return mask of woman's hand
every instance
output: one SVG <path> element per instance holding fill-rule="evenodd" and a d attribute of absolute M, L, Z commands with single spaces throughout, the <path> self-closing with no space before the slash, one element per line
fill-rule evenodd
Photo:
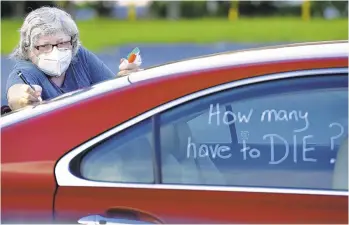
<path fill-rule="evenodd" d="M 10 107 L 12 110 L 16 110 L 35 103 L 40 101 L 39 97 L 41 97 L 42 90 L 41 86 L 37 85 L 31 85 L 35 88 L 35 92 L 29 85 L 23 84 L 15 84 L 9 88 L 7 95 L 9 108 Z"/>
<path fill-rule="evenodd" d="M 125 64 L 125 66 L 122 65 L 123 61 L 127 59 L 123 58 L 120 61 L 120 70 L 118 74 L 118 76 L 123 76 L 128 75 L 134 72 L 140 71 L 141 70 L 137 65 L 133 63 Z"/>

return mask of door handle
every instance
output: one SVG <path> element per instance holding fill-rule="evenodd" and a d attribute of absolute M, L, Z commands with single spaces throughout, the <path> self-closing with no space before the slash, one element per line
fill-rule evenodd
<path fill-rule="evenodd" d="M 151 224 L 150 222 L 146 222 L 144 221 L 127 219 L 119 218 L 111 218 L 105 217 L 98 215 L 89 215 L 78 220 L 79 225 L 80 224 L 91 225 L 103 225 L 101 224 L 110 225 L 115 225 L 136 224 Z"/>

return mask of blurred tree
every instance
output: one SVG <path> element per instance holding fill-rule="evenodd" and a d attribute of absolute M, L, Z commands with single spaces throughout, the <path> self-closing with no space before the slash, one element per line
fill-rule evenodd
<path fill-rule="evenodd" d="M 291 1 L 247 1 L 239 0 L 239 15 L 243 17 L 264 16 L 294 16 L 301 17 L 302 3 L 296 4 L 291 4 Z M 212 6 L 214 1 L 206 0 L 208 1 L 179 1 L 180 5 L 180 16 L 184 18 L 193 18 L 209 16 L 215 16 L 227 18 L 231 4 L 231 0 L 227 1 L 216 1 L 214 6 Z M 348 6 L 348 1 L 311 1 L 311 16 L 319 16 L 323 17 L 324 10 L 329 6 L 333 6 L 340 11 L 342 16 L 346 16 L 348 12 L 347 8 Z M 176 11 L 171 6 L 170 1 L 153 1 L 150 6 L 150 11 L 153 17 L 166 18 L 167 14 L 171 10 Z M 210 9 L 214 8 L 215 13 Z"/>
<path fill-rule="evenodd" d="M 13 17 L 18 18 L 22 18 L 24 15 L 25 14 L 26 2 L 22 1 L 14 1 L 12 2 L 14 9 Z"/>
<path fill-rule="evenodd" d="M 208 15 L 207 7 L 207 3 L 203 1 L 181 1 L 180 4 L 181 13 L 184 18 L 193 18 L 204 17 Z"/>
<path fill-rule="evenodd" d="M 23 18 L 27 15 L 26 14 L 42 6 L 56 6 L 55 2 L 53 1 L 1 1 L 1 18 L 6 17 L 10 17 Z"/>
<path fill-rule="evenodd" d="M 206 8 L 208 9 L 206 9 L 209 15 L 212 16 L 216 16 L 218 12 L 219 7 L 218 2 L 219 1 L 206 1 Z"/>
<path fill-rule="evenodd" d="M 48 6 L 53 7 L 57 6 L 56 1 L 24 1 L 26 2 L 26 6 L 25 7 L 26 11 L 24 12 L 28 13 L 34 10 L 43 6 Z"/>
<path fill-rule="evenodd" d="M 312 12 L 316 15 L 320 16 L 324 16 L 324 11 L 325 13 L 326 8 L 332 7 L 338 11 L 342 17 L 347 17 L 348 7 L 348 1 L 313 1 L 312 4 Z"/>
<path fill-rule="evenodd" d="M 73 19 L 75 19 L 76 6 L 74 2 L 72 1 L 58 1 L 56 2 L 57 6 L 58 6 L 63 9 L 72 16 Z"/>
<path fill-rule="evenodd" d="M 1 1 L 1 18 L 8 17 L 12 17 L 21 18 L 24 16 L 25 12 L 25 2 L 23 1 Z"/>
<path fill-rule="evenodd" d="M 174 20 L 176 20 L 180 18 L 181 16 L 181 3 L 183 2 L 177 1 L 167 1 L 166 4 L 166 15 L 167 19 Z"/>
<path fill-rule="evenodd" d="M 149 7 L 150 18 L 151 17 L 160 18 L 164 18 L 166 15 L 166 2 L 162 1 L 152 1 Z"/>
<path fill-rule="evenodd" d="M 282 5 L 278 6 L 277 4 L 278 9 L 277 10 L 277 14 L 275 15 L 286 16 L 300 16 L 301 10 L 300 5 L 287 5 L 289 6 Z"/>
<path fill-rule="evenodd" d="M 108 17 L 112 15 L 113 8 L 115 4 L 115 1 L 91 1 L 93 2 L 88 2 L 88 6 L 96 10 L 98 16 L 101 17 Z"/>
<path fill-rule="evenodd" d="M 11 13 L 12 9 L 10 3 L 7 1 L 2 1 L 0 2 L 1 6 L 1 18 L 9 17 L 12 13 L 12 11 Z"/>
<path fill-rule="evenodd" d="M 181 17 L 184 18 L 192 18 L 206 16 L 208 15 L 208 12 L 205 1 L 155 1 L 151 3 L 150 8 L 150 13 L 151 13 L 153 17 L 160 18 L 177 19 Z"/>
<path fill-rule="evenodd" d="M 217 15 L 220 17 L 224 17 L 226 18 L 229 13 L 229 10 L 231 5 L 231 1 L 219 1 L 218 4 L 219 8 L 218 9 Z"/>
<path fill-rule="evenodd" d="M 239 14 L 242 16 L 250 16 L 248 17 L 255 16 L 272 16 L 277 14 L 278 13 L 278 9 L 276 6 L 274 1 L 241 1 L 239 4 Z"/>

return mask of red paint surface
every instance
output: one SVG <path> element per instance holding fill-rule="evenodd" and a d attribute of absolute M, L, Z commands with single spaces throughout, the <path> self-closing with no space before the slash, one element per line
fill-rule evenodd
<path fill-rule="evenodd" d="M 95 136 L 117 125 L 150 109 L 182 96 L 217 85 L 237 80 L 265 74 L 308 69 L 344 67 L 348 67 L 348 58 L 334 58 L 330 59 L 304 60 L 241 66 L 237 67 L 213 69 L 205 72 L 177 75 L 145 81 L 99 96 L 84 101 L 2 129 L 2 169 L 2 206 L 2 218 L 9 218 L 14 215 L 21 218 L 28 218 L 38 216 L 48 219 L 52 216 L 54 194 L 56 187 L 54 172 L 55 162 L 65 153 Z M 188 222 L 195 221 L 233 222 L 284 223 L 298 222 L 303 223 L 333 223 L 348 222 L 348 197 L 322 196 L 313 196 L 266 194 L 207 192 L 162 191 L 146 190 L 118 190 L 91 188 L 62 188 L 58 190 L 56 209 L 58 218 L 64 219 L 66 215 L 75 212 L 71 219 L 91 213 L 102 213 L 109 208 L 115 206 L 128 206 L 153 213 L 157 217 L 171 223 L 174 218 Z M 16 138 L 21 134 L 21 139 Z"/>
<path fill-rule="evenodd" d="M 120 188 L 116 190 L 115 188 L 98 188 L 60 187 L 57 195 L 56 210 L 57 211 L 56 218 L 73 222 L 81 218 L 90 214 L 98 214 L 102 215 L 109 209 L 121 207 L 128 207 L 136 209 L 145 210 L 155 217 L 167 223 L 254 223 L 347 223 L 348 219 L 348 197 L 300 195 L 294 194 L 278 194 L 231 192 L 207 191 L 168 190 L 144 189 L 143 190 Z"/>
<path fill-rule="evenodd" d="M 56 161 L 28 162 L 23 161 L 18 163 L 5 163 L 2 159 L 1 172 L 1 217 L 2 223 L 6 223 L 9 219 L 23 223 L 36 222 L 37 220 L 49 222 L 52 220 L 53 208 L 53 198 L 56 185 L 53 175 L 53 168 Z M 4 149 L 6 149 L 5 144 L 2 147 L 2 155 L 6 155 Z M 31 151 L 30 148 L 26 148 L 27 151 Z"/>

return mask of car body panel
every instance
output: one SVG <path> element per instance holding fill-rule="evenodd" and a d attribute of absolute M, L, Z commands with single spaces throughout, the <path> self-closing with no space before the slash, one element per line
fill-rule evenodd
<path fill-rule="evenodd" d="M 171 101 L 154 108 L 142 114 L 124 122 L 78 146 L 63 156 L 57 163 L 55 169 L 56 181 L 59 186 L 92 186 L 115 187 L 130 187 L 124 184 L 120 186 L 120 183 L 96 182 L 79 178 L 70 172 L 70 164 L 71 160 L 87 149 L 100 142 L 114 135 L 156 115 L 160 114 L 167 110 L 205 96 L 229 89 L 239 88 L 241 86 L 251 85 L 262 82 L 270 82 L 279 80 L 280 79 L 299 78 L 313 76 L 313 77 L 322 76 L 331 76 L 335 74 L 344 74 L 348 73 L 348 68 L 332 68 L 328 69 L 310 70 L 302 71 L 298 71 L 279 73 L 261 77 L 256 77 L 223 84 L 199 91 Z M 290 193 L 289 191 L 285 193 Z M 318 194 L 317 192 L 313 194 Z"/>
<path fill-rule="evenodd" d="M 251 61 L 245 65 L 246 61 L 241 61 L 237 64 L 230 64 L 225 60 L 217 68 L 215 64 L 196 69 L 212 61 L 195 61 L 196 65 L 192 67 L 185 62 L 177 65 L 188 66 L 187 68 L 161 67 L 142 71 L 128 77 L 119 78 L 115 80 L 96 85 L 94 89 L 86 90 L 69 97 L 47 102 L 1 118 L 2 134 L 2 188 L 2 220 L 10 219 L 13 215 L 17 215 L 17 219 L 34 220 L 39 217 L 48 220 L 53 217 L 53 210 L 57 213 L 58 218 L 68 210 L 74 210 L 74 204 L 69 205 L 72 201 L 79 205 L 83 217 L 88 210 L 98 213 L 103 213 L 103 202 L 107 203 L 110 207 L 115 204 L 125 205 L 129 200 L 141 209 L 145 204 L 144 199 L 152 199 L 156 202 L 152 205 L 147 201 L 148 207 L 165 220 L 176 222 L 173 218 L 184 219 L 180 221 L 203 221 L 196 215 L 191 215 L 190 207 L 171 211 L 171 202 L 179 201 L 178 194 L 184 195 L 184 199 L 196 199 L 202 201 L 201 212 L 208 212 L 209 208 L 206 199 L 221 200 L 225 198 L 236 199 L 255 197 L 260 200 L 266 206 L 255 208 L 258 213 L 254 218 L 245 218 L 251 205 L 246 203 L 243 207 L 229 216 L 226 211 L 215 210 L 215 215 L 209 214 L 205 220 L 222 222 L 234 219 L 238 222 L 280 222 L 282 217 L 284 222 L 300 221 L 320 223 L 322 221 L 339 222 L 344 220 L 343 208 L 347 210 L 347 196 L 318 196 L 308 195 L 302 198 L 305 206 L 294 207 L 296 215 L 283 213 L 272 218 L 267 213 L 283 208 L 280 203 L 296 204 L 300 198 L 298 194 L 282 194 L 283 201 L 277 202 L 281 195 L 273 194 L 272 198 L 260 193 L 252 195 L 238 192 L 231 193 L 228 197 L 219 192 L 188 192 L 173 190 L 167 192 L 169 196 L 165 198 L 163 189 L 152 192 L 148 190 L 137 191 L 125 188 L 119 191 L 126 195 L 121 196 L 111 188 L 67 187 L 59 187 L 57 192 L 57 182 L 54 174 L 56 164 L 59 159 L 71 150 L 102 133 L 156 107 L 160 106 L 168 102 L 198 91 L 233 81 L 282 72 L 328 68 L 339 68 L 348 67 L 348 57 L 343 50 L 348 46 L 343 44 L 331 51 L 327 47 L 319 57 L 312 57 L 317 54 L 305 56 L 294 48 L 294 58 L 289 55 L 278 61 L 276 56 L 280 51 L 274 52 L 274 56 L 266 61 Z M 333 215 L 333 221 L 314 214 L 323 212 L 322 209 Z M 114 202 L 115 198 L 108 199 L 108 193 L 115 195 L 118 202 Z M 103 193 L 97 199 L 92 197 L 97 192 Z M 307 208 L 309 213 L 302 213 L 301 209 Z M 89 198 L 78 198 L 82 195 L 89 195 Z M 62 217 L 76 220 L 75 216 Z M 258 59 L 263 59 L 264 55 L 258 54 Z M 153 70 L 153 76 L 148 75 Z M 318 47 L 311 50 L 316 52 Z"/>
<path fill-rule="evenodd" d="M 48 112 L 82 101 L 84 101 L 92 97 L 103 94 L 109 91 L 118 89 L 126 86 L 131 84 L 128 79 L 128 77 L 124 76 L 119 78 L 101 82 L 90 87 L 81 89 L 63 94 L 57 97 L 50 100 L 47 100 L 38 104 L 31 105 L 26 107 L 22 109 L 17 110 L 1 118 L 1 126 L 5 127 L 24 120 L 35 117 Z"/>
<path fill-rule="evenodd" d="M 2 119 L 2 125 L 3 127 L 21 120 L 63 107 L 73 103 L 84 101 L 91 97 L 100 95 L 125 86 L 140 81 L 147 81 L 158 78 L 165 78 L 170 75 L 177 76 L 184 73 L 190 74 L 194 72 L 202 72 L 206 70 L 218 70 L 226 68 L 252 65 L 259 64 L 261 65 L 282 62 L 288 62 L 306 60 L 311 60 L 335 58 L 348 58 L 349 43 L 346 41 L 337 41 L 333 42 L 308 43 L 277 46 L 264 48 L 230 52 L 201 57 L 196 59 L 191 59 L 159 66 L 134 73 L 127 77 L 122 77 L 114 80 L 103 82 L 99 84 L 86 89 L 79 90 L 65 94 L 42 104 L 26 107 L 29 109 L 21 110 L 14 116 L 8 115 Z M 57 102 L 56 99 L 64 99 Z M 66 95 L 70 98 L 65 98 Z M 74 93 L 81 93 L 76 95 Z"/>
<path fill-rule="evenodd" d="M 36 222 L 38 219 L 42 222 L 48 222 L 52 221 L 53 209 L 53 201 L 56 188 L 56 183 L 52 176 L 52 169 L 55 165 L 55 161 L 36 161 L 30 162 L 20 161 L 22 162 L 10 163 L 2 163 L 1 168 L 1 199 L 2 213 L 1 217 L 2 221 L 3 222 L 11 218 L 11 222 L 28 223 L 32 221 Z"/>
<path fill-rule="evenodd" d="M 149 216 L 165 223 L 288 223 L 323 223 L 342 223 L 348 221 L 348 193 L 344 191 L 319 191 L 291 189 L 264 188 L 234 188 L 180 185 L 129 184 L 102 182 L 95 182 L 72 177 L 60 170 L 68 171 L 68 168 L 60 165 L 61 160 L 56 167 L 56 173 L 57 181 L 60 186 L 58 190 L 55 208 L 57 220 L 73 222 L 89 215 L 106 215 L 108 211 L 126 208 L 138 211 L 146 211 Z M 67 155 L 66 163 L 82 150 L 94 144 L 91 140 L 92 144 L 83 147 L 71 156 Z M 127 127 L 132 126 L 133 122 L 129 121 L 121 126 L 119 130 L 123 130 Z M 69 201 L 76 198 L 84 202 L 74 205 Z M 97 142 L 119 131 L 116 130 L 101 138 Z M 157 109 L 156 112 L 147 112 L 147 117 L 154 114 L 158 113 Z M 114 217 L 109 212 L 109 218 L 119 218 L 120 214 Z M 135 124 L 141 120 L 135 119 Z M 165 110 L 169 107 L 165 107 L 161 110 Z"/>
<path fill-rule="evenodd" d="M 152 216 L 165 223 L 266 223 L 300 223 L 301 220 L 303 224 L 311 223 L 342 223 L 348 220 L 347 212 L 348 210 L 348 197 L 342 196 L 312 195 L 294 194 L 246 192 L 233 191 L 195 190 L 160 189 L 152 188 L 139 189 L 131 188 L 116 188 L 78 187 L 60 187 L 57 193 L 55 209 L 56 213 L 55 217 L 58 222 L 67 221 L 71 223 L 78 220 L 84 216 L 97 214 L 105 215 L 108 210 L 131 206 L 136 210 L 145 210 Z"/>
<path fill-rule="evenodd" d="M 241 65 L 258 64 L 264 64 L 272 62 L 276 63 L 284 61 L 295 60 L 319 59 L 326 58 L 348 57 L 349 45 L 347 41 L 335 43 L 331 42 L 296 45 L 284 45 L 264 48 L 222 53 L 209 56 L 201 57 L 178 62 L 170 63 L 166 65 L 132 74 L 129 77 L 131 82 L 133 83 L 158 77 L 164 77 L 175 74 L 201 71 L 208 70 L 212 68 L 220 68 L 237 66 Z"/>
<path fill-rule="evenodd" d="M 4 148 L 13 149 L 22 154 L 12 154 L 11 151 L 2 153 L 2 163 L 27 161 L 56 160 L 69 150 L 91 138 L 117 125 L 153 108 L 180 97 L 214 86 L 237 80 L 265 74 L 270 74 L 298 70 L 306 70 L 322 68 L 334 68 L 347 67 L 348 63 L 347 58 L 332 58 L 334 59 L 311 60 L 307 60 L 265 64 L 250 65 L 203 72 L 197 75 L 193 74 L 187 74 L 137 83 L 105 94 L 89 98 L 88 101 L 78 102 L 78 107 L 72 107 L 75 105 L 70 105 L 48 113 L 43 114 L 39 117 L 33 117 L 22 122 L 18 123 L 2 128 L 2 144 Z M 41 139 L 38 156 L 24 150 L 26 146 L 37 146 L 37 139 Z M 21 136 L 21 141 L 14 142 L 12 137 L 16 137 L 18 133 L 29 133 L 32 135 Z M 93 126 L 85 126 L 97 119 L 99 123 L 93 123 Z M 146 96 L 147 101 L 143 98 Z"/>

